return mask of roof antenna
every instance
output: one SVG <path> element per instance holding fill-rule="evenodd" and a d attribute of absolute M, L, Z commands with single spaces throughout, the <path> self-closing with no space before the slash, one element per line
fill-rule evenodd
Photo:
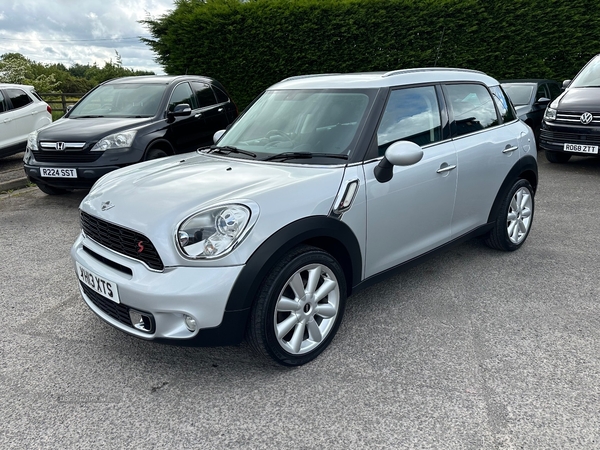
<path fill-rule="evenodd" d="M 435 58 L 434 67 L 438 66 L 437 65 L 437 62 L 439 58 L 444 35 L 445 31 L 445 26 L 444 26 L 440 40 L 437 51 L 436 60 Z"/>

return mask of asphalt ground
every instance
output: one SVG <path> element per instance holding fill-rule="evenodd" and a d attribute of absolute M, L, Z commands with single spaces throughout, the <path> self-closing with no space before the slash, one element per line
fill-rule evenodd
<path fill-rule="evenodd" d="M 180 348 L 142 341 L 128 336 L 100 321 L 81 300 L 69 250 L 78 233 L 78 205 L 85 193 L 81 191 L 51 198 L 32 187 L 0 196 L 0 439 L 1 449 L 79 449 L 83 448 L 322 449 L 428 448 L 441 449 L 600 449 L 600 323 L 598 255 L 600 236 L 600 160 L 577 158 L 565 165 L 550 165 L 540 152 L 540 182 L 532 231 L 525 245 L 514 254 L 490 250 L 479 239 L 461 245 L 350 298 L 343 323 L 330 347 L 315 361 L 297 369 L 278 368 L 255 358 L 247 346 L 219 348 Z"/>

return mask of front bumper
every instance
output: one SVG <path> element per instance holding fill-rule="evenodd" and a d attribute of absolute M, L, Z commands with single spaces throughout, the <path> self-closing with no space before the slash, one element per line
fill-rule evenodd
<path fill-rule="evenodd" d="M 544 122 L 541 129 L 538 144 L 540 148 L 551 151 L 564 153 L 579 156 L 586 156 L 599 157 L 600 153 L 598 154 L 579 152 L 573 152 L 565 151 L 565 144 L 573 144 L 585 146 L 600 146 L 600 128 L 593 126 L 561 125 L 556 124 L 549 125 Z"/>
<path fill-rule="evenodd" d="M 97 294 L 77 278 L 83 299 L 93 312 L 109 324 L 131 335 L 144 339 L 184 345 L 225 345 L 238 343 L 243 336 L 248 310 L 225 312 L 230 293 L 237 278 L 244 266 L 216 267 L 168 267 L 162 272 L 152 271 L 140 262 L 115 253 L 80 234 L 71 250 L 72 259 L 94 274 L 117 285 L 120 303 L 116 303 Z M 154 323 L 150 333 L 134 328 L 128 318 L 130 308 L 151 316 Z M 195 319 L 197 326 L 193 332 L 187 328 L 184 320 L 185 314 Z"/>

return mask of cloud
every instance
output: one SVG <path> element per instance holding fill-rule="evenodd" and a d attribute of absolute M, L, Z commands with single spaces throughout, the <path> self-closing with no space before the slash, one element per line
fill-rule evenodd
<path fill-rule="evenodd" d="M 154 62 L 156 56 L 147 45 L 138 40 L 140 36 L 149 37 L 148 30 L 138 21 L 145 19 L 148 15 L 155 18 L 163 15 L 174 8 L 173 0 L 57 0 L 42 3 L 38 0 L 4 0 L 0 9 L 0 46 L 2 53 L 17 52 L 34 61 L 44 63 L 62 63 L 68 66 L 77 63 L 85 65 L 95 63 L 101 66 L 107 61 L 115 61 L 117 51 L 121 57 L 124 66 L 138 70 L 149 70 L 163 74 L 162 68 Z"/>

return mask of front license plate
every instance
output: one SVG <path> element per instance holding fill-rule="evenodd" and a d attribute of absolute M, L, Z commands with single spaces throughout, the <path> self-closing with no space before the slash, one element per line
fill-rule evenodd
<path fill-rule="evenodd" d="M 58 168 L 41 168 L 41 177 L 64 178 L 77 178 L 77 173 L 76 169 Z"/>
<path fill-rule="evenodd" d="M 79 280 L 85 284 L 94 291 L 108 299 L 117 303 L 120 303 L 117 285 L 116 283 L 109 281 L 101 277 L 90 271 L 76 262 L 76 268 Z"/>
<path fill-rule="evenodd" d="M 598 148 L 600 147 L 593 145 L 589 145 L 571 144 L 567 143 L 565 144 L 564 145 L 564 151 L 575 152 L 583 153 L 598 154 Z"/>

